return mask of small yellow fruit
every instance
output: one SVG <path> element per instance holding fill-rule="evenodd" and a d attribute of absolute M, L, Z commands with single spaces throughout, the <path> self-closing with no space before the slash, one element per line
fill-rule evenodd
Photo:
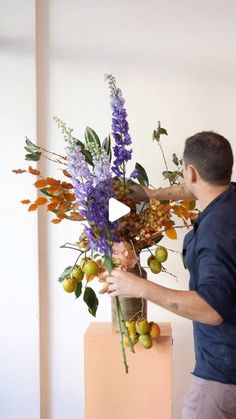
<path fill-rule="evenodd" d="M 93 260 L 92 261 L 91 259 L 86 261 L 82 264 L 81 268 L 83 272 L 84 273 L 89 276 L 95 276 L 97 275 L 99 271 L 99 267 L 97 263 Z"/>
<path fill-rule="evenodd" d="M 149 334 L 143 334 L 139 336 L 139 340 L 142 345 L 145 349 L 148 349 L 152 347 L 152 340 Z"/>
<path fill-rule="evenodd" d="M 145 319 L 138 321 L 137 319 L 135 326 L 136 326 L 136 330 L 139 335 L 144 335 L 149 333 L 149 331 L 150 327 L 148 321 Z"/>
<path fill-rule="evenodd" d="M 150 255 L 147 260 L 148 267 L 149 266 L 151 261 L 154 260 L 155 260 L 155 256 L 154 255 Z"/>
<path fill-rule="evenodd" d="M 149 333 L 151 337 L 151 338 L 156 339 L 159 337 L 161 332 L 160 333 L 160 328 L 158 324 L 154 322 L 151 322 L 150 325 L 150 329 Z"/>
<path fill-rule="evenodd" d="M 84 274 L 80 266 L 76 266 L 72 271 L 70 277 L 71 275 L 71 279 L 76 281 L 78 282 L 82 281 L 82 280 L 84 276 Z"/>
<path fill-rule="evenodd" d="M 130 339 L 133 346 L 138 342 L 139 338 L 137 334 L 135 333 L 131 333 L 130 335 Z M 131 346 L 129 342 L 129 339 L 125 334 L 123 338 L 124 345 L 128 347 Z"/>
<path fill-rule="evenodd" d="M 152 273 L 157 274 L 161 271 L 162 267 L 161 263 L 155 258 L 156 259 L 152 259 L 149 264 L 149 267 Z"/>
<path fill-rule="evenodd" d="M 158 246 L 155 252 L 155 258 L 161 263 L 165 262 L 166 261 L 168 257 L 168 253 L 166 248 L 160 246 L 159 248 Z"/>
<path fill-rule="evenodd" d="M 127 329 L 128 327 L 128 330 L 130 334 L 132 333 L 136 333 L 135 321 L 130 321 L 132 322 L 127 321 L 125 322 Z"/>
<path fill-rule="evenodd" d="M 76 285 L 75 280 L 74 282 L 71 278 L 67 277 L 69 278 L 65 278 L 62 283 L 63 283 L 63 287 L 65 292 L 71 293 L 75 291 Z"/>

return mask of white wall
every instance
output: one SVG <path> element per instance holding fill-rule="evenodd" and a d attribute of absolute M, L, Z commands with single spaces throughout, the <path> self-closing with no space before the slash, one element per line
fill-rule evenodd
<path fill-rule="evenodd" d="M 185 138 L 197 131 L 204 129 L 214 129 L 229 138 L 235 151 L 236 147 L 234 122 L 235 109 L 235 82 L 236 66 L 235 43 L 236 29 L 235 25 L 236 5 L 233 0 L 225 2 L 211 0 L 153 1 L 85 1 L 41 0 L 38 4 L 38 18 L 40 25 L 38 40 L 38 97 L 39 139 L 50 149 L 63 151 L 63 140 L 51 118 L 56 114 L 67 122 L 81 139 L 86 125 L 93 127 L 103 139 L 110 130 L 110 120 L 109 91 L 103 78 L 105 73 L 111 72 L 115 75 L 125 97 L 134 148 L 134 159 L 144 165 L 150 175 L 151 183 L 158 186 L 163 184 L 161 174 L 163 163 L 157 145 L 151 141 L 152 131 L 159 119 L 167 129 L 170 137 L 163 139 L 163 146 L 169 158 L 173 152 L 181 154 Z M 83 303 L 64 293 L 56 280 L 63 268 L 74 261 L 73 251 L 58 248 L 66 241 L 73 241 L 78 237 L 80 229 L 79 224 L 66 222 L 56 226 L 49 223 L 50 218 L 41 213 L 39 221 L 41 337 L 42 419 L 83 419 L 83 335 L 90 321 L 95 321 L 88 313 Z M 25 178 L 13 178 L 8 174 L 8 182 L 17 182 L 17 191 L 13 197 L 10 191 L 11 203 L 7 215 L 5 209 L 1 218 L 6 238 L 11 233 L 8 245 L 4 242 L 8 263 L 5 269 L 5 277 L 9 277 L 8 268 L 13 258 L 21 271 L 13 283 L 7 282 L 7 296 L 4 300 L 4 319 L 9 318 L 13 333 L 18 334 L 18 328 L 13 329 L 14 321 L 30 314 L 32 344 L 37 349 L 37 328 L 35 317 L 37 292 L 35 216 L 25 213 L 17 201 L 31 194 L 30 182 Z M 34 136 L 35 125 L 34 88 L 32 67 L 23 65 L 29 57 L 19 43 L 13 55 L 10 45 L 1 52 L 1 59 L 7 56 L 6 77 L 9 87 L 5 94 L 8 106 L 4 103 L 7 121 L 13 116 L 19 123 L 6 124 L 5 136 L 11 144 L 11 150 L 17 144 L 13 162 L 4 160 L 4 174 L 12 167 L 19 166 L 24 135 Z M 174 345 L 174 419 L 180 419 L 182 398 L 188 384 L 193 362 L 192 331 L 191 322 L 177 317 L 149 303 L 149 318 L 159 321 L 171 321 L 173 325 Z M 167 265 L 170 271 L 178 275 L 178 280 L 162 275 L 157 281 L 162 284 L 179 289 L 187 289 L 188 277 L 177 254 L 172 256 Z M 12 419 L 38 418 L 38 410 L 28 416 L 19 405 L 21 397 L 5 386 L 4 406 L 8 406 L 11 397 L 18 408 L 18 417 L 4 412 L 3 419 Z M 5 367 L 8 380 L 20 382 L 22 374 L 12 367 L 18 362 L 18 355 L 11 352 L 7 343 L 6 350 L 8 356 Z M 100 306 L 96 321 L 110 321 L 110 305 L 109 296 L 100 296 Z M 28 327 L 20 342 L 15 338 L 15 344 L 25 354 L 31 347 L 28 342 Z M 14 58 L 24 73 L 17 71 L 17 78 L 11 78 L 11 63 Z M 15 90 L 24 90 L 23 100 L 11 102 L 8 94 L 15 98 Z M 21 246 L 13 253 L 10 243 L 17 233 Z M 31 373 L 31 380 L 35 369 L 31 364 L 33 357 L 32 352 L 26 367 Z M 28 382 L 24 382 L 20 392 L 34 391 Z M 171 248 L 181 248 L 182 236 L 177 243 L 166 242 Z M 24 26 L 21 19 L 15 26 L 20 35 Z M 26 251 L 34 253 L 28 269 Z M 44 164 L 45 170 L 49 173 L 57 174 L 48 165 Z M 10 342 L 7 338 L 8 328 L 4 321 L 5 341 Z M 13 34 L 9 24 L 4 31 Z M 29 14 L 32 6 L 25 1 Z M 6 379 L 0 378 L 3 387 Z M 12 7 L 8 15 L 12 18 Z M 28 283 L 33 275 L 33 282 Z M 157 280 L 153 275 L 150 279 Z"/>
<path fill-rule="evenodd" d="M 38 321 L 38 260 L 37 237 L 37 219 L 36 214 L 28 214 L 19 200 L 34 196 L 32 185 L 33 179 L 26 175 L 15 175 L 11 171 L 25 165 L 23 145 L 25 134 L 34 139 L 36 135 L 36 107 L 35 50 L 35 7 L 32 1 L 23 0 L 19 2 L 11 0 L 0 2 L 0 114 L 1 138 L 1 202 L 0 211 L 1 233 L 1 277 L 0 310 L 0 415 L 1 419 L 39 419 L 39 344 Z"/>

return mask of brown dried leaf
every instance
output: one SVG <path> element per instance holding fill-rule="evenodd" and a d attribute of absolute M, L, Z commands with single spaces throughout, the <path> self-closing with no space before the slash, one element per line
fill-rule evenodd
<path fill-rule="evenodd" d="M 66 201 L 72 202 L 75 201 L 75 195 L 71 193 L 66 193 L 64 194 Z"/>
<path fill-rule="evenodd" d="M 24 204 L 29 204 L 31 201 L 28 199 L 24 199 L 26 200 L 22 200 L 21 203 Z"/>
<path fill-rule="evenodd" d="M 34 203 L 30 205 L 28 209 L 28 211 L 34 211 L 38 209 L 38 205 L 35 203 Z"/>
<path fill-rule="evenodd" d="M 63 170 L 63 174 L 67 177 L 71 178 L 71 176 L 69 172 L 65 169 Z"/>
<path fill-rule="evenodd" d="M 58 203 L 56 202 L 52 202 L 48 204 L 47 209 L 48 211 L 52 211 L 56 209 L 58 205 Z"/>
<path fill-rule="evenodd" d="M 36 169 L 32 168 L 32 166 L 29 166 L 28 168 L 28 172 L 34 175 L 40 175 L 40 171 Z"/>
<path fill-rule="evenodd" d="M 35 200 L 35 204 L 37 204 L 39 206 L 44 204 L 48 202 L 47 198 L 43 197 L 40 197 Z"/>
<path fill-rule="evenodd" d="M 57 180 L 51 177 L 47 177 L 47 184 L 51 186 L 58 186 L 62 183 L 61 182 L 60 180 Z"/>
<path fill-rule="evenodd" d="M 56 219 L 52 219 L 51 222 L 54 224 L 59 224 L 62 220 L 57 218 Z"/>
<path fill-rule="evenodd" d="M 26 172 L 26 170 L 20 169 L 15 169 L 11 171 L 14 172 L 16 174 L 21 174 L 25 172 Z"/>
<path fill-rule="evenodd" d="M 40 188 L 44 187 L 48 185 L 47 179 L 41 179 L 37 180 L 34 184 L 35 187 Z"/>
<path fill-rule="evenodd" d="M 59 196 L 62 192 L 62 190 L 61 186 L 57 187 L 49 187 L 47 191 L 48 193 L 55 196 Z"/>

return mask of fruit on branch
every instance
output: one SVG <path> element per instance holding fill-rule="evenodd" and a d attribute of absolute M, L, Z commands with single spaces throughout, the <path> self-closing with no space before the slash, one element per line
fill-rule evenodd
<path fill-rule="evenodd" d="M 152 273 L 157 274 L 161 272 L 162 268 L 162 266 L 160 262 L 154 257 L 155 258 L 151 259 L 148 265 Z"/>
<path fill-rule="evenodd" d="M 142 345 L 145 349 L 150 349 L 152 346 L 152 340 L 149 334 L 143 334 L 139 336 L 139 340 Z"/>
<path fill-rule="evenodd" d="M 99 272 L 99 267 L 97 263 L 94 260 L 90 259 L 82 259 L 80 266 L 82 270 L 82 272 L 89 276 L 96 276 Z"/>
<path fill-rule="evenodd" d="M 78 282 L 82 281 L 84 277 L 84 273 L 81 268 L 81 267 L 77 265 L 78 266 L 75 266 L 70 275 L 71 279 Z"/>
<path fill-rule="evenodd" d="M 156 260 L 160 262 L 161 263 L 165 262 L 167 260 L 168 256 L 168 252 L 166 248 L 162 246 L 159 246 L 156 248 L 155 255 Z"/>
<path fill-rule="evenodd" d="M 149 333 L 149 332 L 150 327 L 148 321 L 145 319 L 141 320 L 137 320 L 135 325 L 137 333 L 140 335 L 144 335 L 148 333 Z"/>
<path fill-rule="evenodd" d="M 72 279 L 70 277 L 66 277 L 63 281 L 62 283 L 63 285 L 64 291 L 65 291 L 69 293 L 71 293 L 75 291 L 76 286 L 76 282 Z"/>

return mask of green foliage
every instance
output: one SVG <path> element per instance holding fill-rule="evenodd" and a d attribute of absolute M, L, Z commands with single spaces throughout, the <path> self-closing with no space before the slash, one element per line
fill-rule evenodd
<path fill-rule="evenodd" d="M 166 129 L 161 127 L 160 121 L 158 121 L 158 125 L 157 129 L 153 131 L 153 140 L 156 140 L 158 143 L 160 140 L 161 135 L 168 135 L 167 131 Z"/>
<path fill-rule="evenodd" d="M 93 289 L 89 287 L 86 287 L 84 292 L 83 299 L 86 304 L 87 304 L 90 315 L 91 314 L 95 317 L 99 302 Z"/>
<path fill-rule="evenodd" d="M 68 266 L 62 273 L 59 278 L 58 281 L 61 282 L 67 277 L 68 277 L 73 268 L 73 266 Z"/>
<path fill-rule="evenodd" d="M 76 286 L 75 293 L 76 298 L 80 297 L 80 296 L 82 292 L 82 281 L 78 282 L 77 282 Z"/>
<path fill-rule="evenodd" d="M 149 180 L 146 172 L 144 168 L 138 163 L 136 163 L 135 168 L 138 172 L 138 178 L 137 178 L 140 184 L 146 187 L 150 186 L 149 185 Z"/>
<path fill-rule="evenodd" d="M 35 162 L 40 160 L 42 153 L 40 147 L 39 147 L 32 142 L 30 141 L 28 137 L 26 137 L 25 144 L 26 142 L 26 146 L 24 148 L 27 152 L 27 154 L 25 156 L 25 160 L 31 161 L 35 161 Z"/>

